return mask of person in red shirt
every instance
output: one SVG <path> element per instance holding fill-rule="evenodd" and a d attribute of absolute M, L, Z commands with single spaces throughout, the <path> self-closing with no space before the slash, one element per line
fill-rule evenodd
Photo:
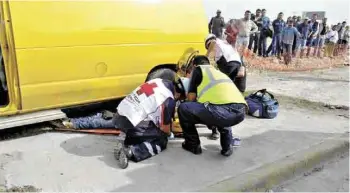
<path fill-rule="evenodd" d="M 234 48 L 235 46 L 237 37 L 239 30 L 237 24 L 238 24 L 237 20 L 233 19 L 231 19 L 228 23 L 226 27 L 225 33 L 227 37 L 226 38 L 227 42 L 233 46 Z"/>

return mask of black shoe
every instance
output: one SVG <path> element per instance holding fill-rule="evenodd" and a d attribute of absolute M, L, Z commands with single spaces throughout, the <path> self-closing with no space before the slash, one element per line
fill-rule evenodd
<path fill-rule="evenodd" d="M 219 139 L 219 134 L 216 127 L 211 127 L 213 128 L 209 128 L 212 130 L 212 134 L 208 137 L 208 139 L 212 140 L 216 140 Z"/>
<path fill-rule="evenodd" d="M 200 145 L 196 146 L 197 147 L 187 145 L 184 141 L 182 144 L 182 148 L 188 151 L 192 152 L 192 153 L 197 155 L 202 153 L 202 150 Z"/>
<path fill-rule="evenodd" d="M 208 138 L 208 139 L 213 140 L 218 140 L 219 139 L 219 135 L 220 134 L 216 133 L 213 132 Z"/>
<path fill-rule="evenodd" d="M 231 147 L 227 150 L 221 150 L 221 154 L 224 156 L 228 157 L 232 155 L 233 153 L 233 147 L 229 146 Z"/>
<path fill-rule="evenodd" d="M 127 168 L 128 166 L 129 159 L 131 158 L 132 154 L 131 149 L 129 148 L 124 147 L 124 145 L 120 142 L 119 141 L 114 150 L 114 154 L 115 158 L 118 162 L 118 166 L 123 169 Z"/>

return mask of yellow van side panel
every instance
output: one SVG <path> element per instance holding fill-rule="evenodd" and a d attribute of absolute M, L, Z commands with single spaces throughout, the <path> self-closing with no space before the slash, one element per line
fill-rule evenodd
<path fill-rule="evenodd" d="M 185 50 L 192 47 L 203 52 L 203 39 L 207 32 L 207 21 L 201 0 L 120 0 L 112 1 L 9 1 L 10 6 L 20 83 L 23 110 L 35 110 L 83 103 L 124 96 L 145 80 L 147 73 L 155 66 L 161 64 L 176 63 Z"/>

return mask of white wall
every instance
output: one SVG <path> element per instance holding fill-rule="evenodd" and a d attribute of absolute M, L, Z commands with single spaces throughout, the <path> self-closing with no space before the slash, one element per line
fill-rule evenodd
<path fill-rule="evenodd" d="M 206 10 L 208 18 L 209 19 L 216 14 L 216 10 L 220 9 L 226 21 L 230 18 L 239 18 L 243 17 L 245 10 L 249 10 L 254 13 L 257 8 L 263 9 L 264 7 L 267 11 L 267 15 L 272 19 L 276 17 L 279 12 L 285 12 L 285 17 L 295 15 L 302 15 L 302 11 L 326 11 L 326 16 L 328 19 L 330 24 L 332 24 L 344 21 L 350 22 L 349 10 L 350 2 L 349 0 L 203 0 Z"/>

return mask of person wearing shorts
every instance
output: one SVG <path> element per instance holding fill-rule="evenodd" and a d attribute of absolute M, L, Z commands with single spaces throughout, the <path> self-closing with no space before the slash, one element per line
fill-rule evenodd
<path fill-rule="evenodd" d="M 286 65 L 290 64 L 292 57 L 292 49 L 294 41 L 294 37 L 300 38 L 301 35 L 295 27 L 293 27 L 293 20 L 288 20 L 287 22 L 288 26 L 285 28 L 284 29 L 282 33 L 282 43 L 284 60 Z"/>
<path fill-rule="evenodd" d="M 249 44 L 249 41 L 250 37 L 248 36 L 238 36 L 237 39 L 236 45 L 238 48 L 242 48 L 242 47 L 246 48 Z"/>
<path fill-rule="evenodd" d="M 256 24 L 250 19 L 251 17 L 251 13 L 248 9 L 245 13 L 244 18 L 240 20 L 238 25 L 239 31 L 238 33 L 236 47 L 239 52 L 241 56 L 246 55 L 246 52 L 248 48 L 250 36 L 251 33 L 256 33 L 258 30 L 258 28 Z"/>

